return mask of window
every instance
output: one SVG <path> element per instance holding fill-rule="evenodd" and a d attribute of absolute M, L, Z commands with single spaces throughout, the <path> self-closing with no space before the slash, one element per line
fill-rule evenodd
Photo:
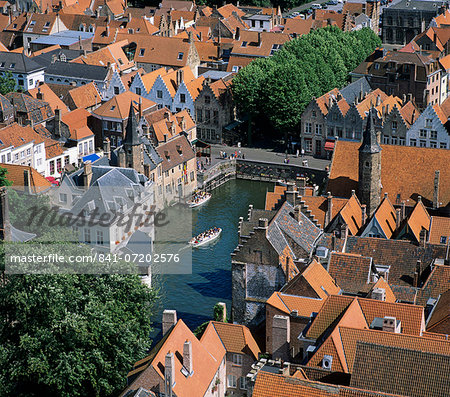
<path fill-rule="evenodd" d="M 272 48 L 271 49 L 270 55 L 272 55 L 281 48 L 281 45 L 279 44 L 273 44 Z"/>
<path fill-rule="evenodd" d="M 211 110 L 207 109 L 205 111 L 205 122 L 209 123 L 210 121 L 210 111 Z"/>
<path fill-rule="evenodd" d="M 447 237 L 445 236 L 441 236 L 440 239 L 440 244 L 446 244 L 447 240 Z"/>
<path fill-rule="evenodd" d="M 435 141 L 430 141 L 430 147 L 433 148 L 437 148 L 437 142 Z"/>
<path fill-rule="evenodd" d="M 184 94 L 180 94 L 180 101 L 181 103 L 185 103 L 186 101 L 186 95 Z"/>
<path fill-rule="evenodd" d="M 405 138 L 400 137 L 399 140 L 399 145 L 404 146 L 405 146 Z"/>
<path fill-rule="evenodd" d="M 145 48 L 141 48 L 139 52 L 139 56 L 141 57 L 144 56 L 145 50 Z"/>
<path fill-rule="evenodd" d="M 427 130 L 421 129 L 419 133 L 420 138 L 426 138 L 427 136 Z"/>
<path fill-rule="evenodd" d="M 32 86 L 33 84 L 33 79 L 29 79 L 29 85 Z"/>
<path fill-rule="evenodd" d="M 203 120 L 203 114 L 202 109 L 197 109 L 197 113 L 196 111 L 197 117 L 197 122 L 202 122 Z"/>
<path fill-rule="evenodd" d="M 79 143 L 78 149 L 80 150 L 78 150 L 79 154 L 83 154 L 82 153 L 83 148 L 82 143 Z"/>
<path fill-rule="evenodd" d="M 183 58 L 184 53 L 183 52 L 179 52 L 177 58 L 178 60 L 182 60 Z"/>
<path fill-rule="evenodd" d="M 242 355 L 240 354 L 233 354 L 233 364 L 236 365 L 241 366 L 242 364 Z"/>
<path fill-rule="evenodd" d="M 233 66 L 232 67 L 232 72 L 235 73 L 239 72 L 240 66 L 236 65 L 235 65 Z"/>
<path fill-rule="evenodd" d="M 307 152 L 311 152 L 312 150 L 312 140 L 310 139 L 305 139 L 305 151 Z"/>
<path fill-rule="evenodd" d="M 447 148 L 447 144 L 444 142 L 440 142 L 439 148 L 440 147 L 442 149 L 446 149 Z"/>
<path fill-rule="evenodd" d="M 70 160 L 69 156 L 65 156 L 64 159 L 64 165 L 68 165 L 70 161 Z"/>
<path fill-rule="evenodd" d="M 88 244 L 91 242 L 90 230 L 89 228 L 85 228 L 84 231 L 84 239 L 85 243 L 89 243 Z"/>
<path fill-rule="evenodd" d="M 316 124 L 315 127 L 315 134 L 318 135 L 322 135 L 322 125 L 320 124 Z"/>
<path fill-rule="evenodd" d="M 157 97 L 158 99 L 162 99 L 163 98 L 163 94 L 162 90 L 157 90 Z"/>
<path fill-rule="evenodd" d="M 380 68 L 380 64 L 376 63 L 375 62 L 374 68 L 375 66 L 375 70 L 379 70 Z"/>
<path fill-rule="evenodd" d="M 28 148 L 27 151 L 27 156 L 31 155 L 31 148 Z"/>
<path fill-rule="evenodd" d="M 420 147 L 426 147 L 426 141 L 424 140 L 420 140 Z"/>
<path fill-rule="evenodd" d="M 56 169 L 57 167 L 57 172 L 60 173 L 61 171 L 62 165 L 61 158 L 58 158 L 56 161 L 57 166 Z"/>
<path fill-rule="evenodd" d="M 312 123 L 308 122 L 306 122 L 305 125 L 305 134 L 311 134 L 312 132 Z"/>
<path fill-rule="evenodd" d="M 19 155 L 17 152 L 15 155 L 15 160 L 18 160 L 19 159 Z"/>
<path fill-rule="evenodd" d="M 0 67 L 3 68 L 4 68 L 5 64 L 5 62 L 0 62 Z"/>
<path fill-rule="evenodd" d="M 430 131 L 430 139 L 432 139 L 436 140 L 437 138 L 437 131 L 432 131 L 434 130 Z"/>
<path fill-rule="evenodd" d="M 59 201 L 63 203 L 67 203 L 67 194 L 63 193 L 60 193 L 59 196 Z"/>
<path fill-rule="evenodd" d="M 417 140 L 415 139 L 410 139 L 410 146 L 417 146 Z"/>
<path fill-rule="evenodd" d="M 353 137 L 353 131 L 349 129 L 346 131 L 346 138 L 348 139 L 352 139 Z"/>
<path fill-rule="evenodd" d="M 141 95 L 141 88 L 140 87 L 136 87 L 136 89 L 135 90 L 137 95 Z"/>
<path fill-rule="evenodd" d="M 213 122 L 214 124 L 218 124 L 218 111 L 214 110 L 213 113 Z"/>
<path fill-rule="evenodd" d="M 392 121 L 392 129 L 394 132 L 397 128 L 397 121 Z"/>
<path fill-rule="evenodd" d="M 425 125 L 427 128 L 431 128 L 432 126 L 432 119 L 426 119 Z"/>
<path fill-rule="evenodd" d="M 211 100 L 210 96 L 206 95 L 205 96 L 205 102 L 206 104 L 210 104 Z"/>
<path fill-rule="evenodd" d="M 97 245 L 103 245 L 104 243 L 103 235 L 103 231 L 99 230 L 97 232 Z"/>
<path fill-rule="evenodd" d="M 397 145 L 398 141 L 398 138 L 396 137 L 392 137 L 391 142 L 392 145 Z"/>
<path fill-rule="evenodd" d="M 246 390 L 246 378 L 244 377 L 240 377 L 239 380 L 239 388 L 242 390 Z"/>
<path fill-rule="evenodd" d="M 317 115 L 317 113 L 314 109 L 312 112 L 312 116 L 314 119 Z"/>
<path fill-rule="evenodd" d="M 236 388 L 237 386 L 237 380 L 236 376 L 232 375 L 228 375 L 227 378 L 228 379 L 227 386 L 230 388 Z"/>
<path fill-rule="evenodd" d="M 243 41 L 241 45 L 241 47 L 247 47 L 247 41 Z"/>
<path fill-rule="evenodd" d="M 11 63 L 10 66 L 11 69 L 14 69 L 15 67 L 15 63 Z"/>
<path fill-rule="evenodd" d="M 119 87 L 115 86 L 114 89 L 114 95 L 119 95 Z"/>

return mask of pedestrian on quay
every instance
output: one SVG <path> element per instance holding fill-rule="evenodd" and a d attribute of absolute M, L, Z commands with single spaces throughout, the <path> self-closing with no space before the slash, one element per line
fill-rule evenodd
<path fill-rule="evenodd" d="M 243 152 L 242 157 L 243 161 L 245 158 L 245 154 Z"/>
<path fill-rule="evenodd" d="M 296 158 L 300 157 L 299 156 L 299 151 L 297 148 L 296 153 Z"/>
<path fill-rule="evenodd" d="M 303 157 L 305 153 L 304 148 L 302 148 L 301 151 L 301 156 Z"/>

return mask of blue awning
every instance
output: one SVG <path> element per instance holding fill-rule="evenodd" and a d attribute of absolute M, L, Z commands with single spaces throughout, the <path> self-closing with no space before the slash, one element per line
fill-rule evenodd
<path fill-rule="evenodd" d="M 95 154 L 87 155 L 89 156 L 84 156 L 82 159 L 83 162 L 85 162 L 89 161 L 93 163 L 94 162 L 100 158 L 100 156 L 94 153 Z"/>

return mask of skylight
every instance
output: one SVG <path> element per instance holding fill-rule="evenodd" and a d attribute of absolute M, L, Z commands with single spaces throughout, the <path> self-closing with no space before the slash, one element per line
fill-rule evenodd
<path fill-rule="evenodd" d="M 243 41 L 241 45 L 241 47 L 246 47 L 247 45 L 247 41 Z"/>
<path fill-rule="evenodd" d="M 114 111 L 116 107 L 117 106 L 113 105 L 110 110 L 113 111 Z"/>
<path fill-rule="evenodd" d="M 178 55 L 177 59 L 180 60 L 184 59 L 183 58 L 184 53 L 183 52 L 179 52 Z"/>
<path fill-rule="evenodd" d="M 15 63 L 11 63 L 10 66 L 11 69 L 14 69 L 15 67 Z"/>
<path fill-rule="evenodd" d="M 145 50 L 144 48 L 141 48 L 139 54 L 139 56 L 144 56 Z"/>

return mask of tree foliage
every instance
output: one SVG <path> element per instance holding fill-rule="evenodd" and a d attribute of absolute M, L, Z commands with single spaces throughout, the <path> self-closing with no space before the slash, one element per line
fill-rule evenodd
<path fill-rule="evenodd" d="M 6 168 L 0 167 L 0 187 L 9 186 L 13 185 L 11 181 L 7 179 L 7 176 L 8 172 Z"/>
<path fill-rule="evenodd" d="M 11 72 L 9 70 L 1 75 L 0 76 L 0 94 L 4 95 L 10 92 L 16 91 L 15 90 L 16 82 Z"/>
<path fill-rule="evenodd" d="M 340 88 L 347 83 L 349 73 L 381 44 L 380 39 L 368 28 L 351 32 L 343 32 L 334 26 L 312 31 L 308 34 L 287 43 L 271 58 L 257 59 L 241 70 L 233 81 L 233 93 L 237 106 L 240 111 L 261 119 L 266 119 L 278 133 L 292 132 L 298 127 L 302 112 L 313 96 L 318 97 L 336 87 Z"/>

